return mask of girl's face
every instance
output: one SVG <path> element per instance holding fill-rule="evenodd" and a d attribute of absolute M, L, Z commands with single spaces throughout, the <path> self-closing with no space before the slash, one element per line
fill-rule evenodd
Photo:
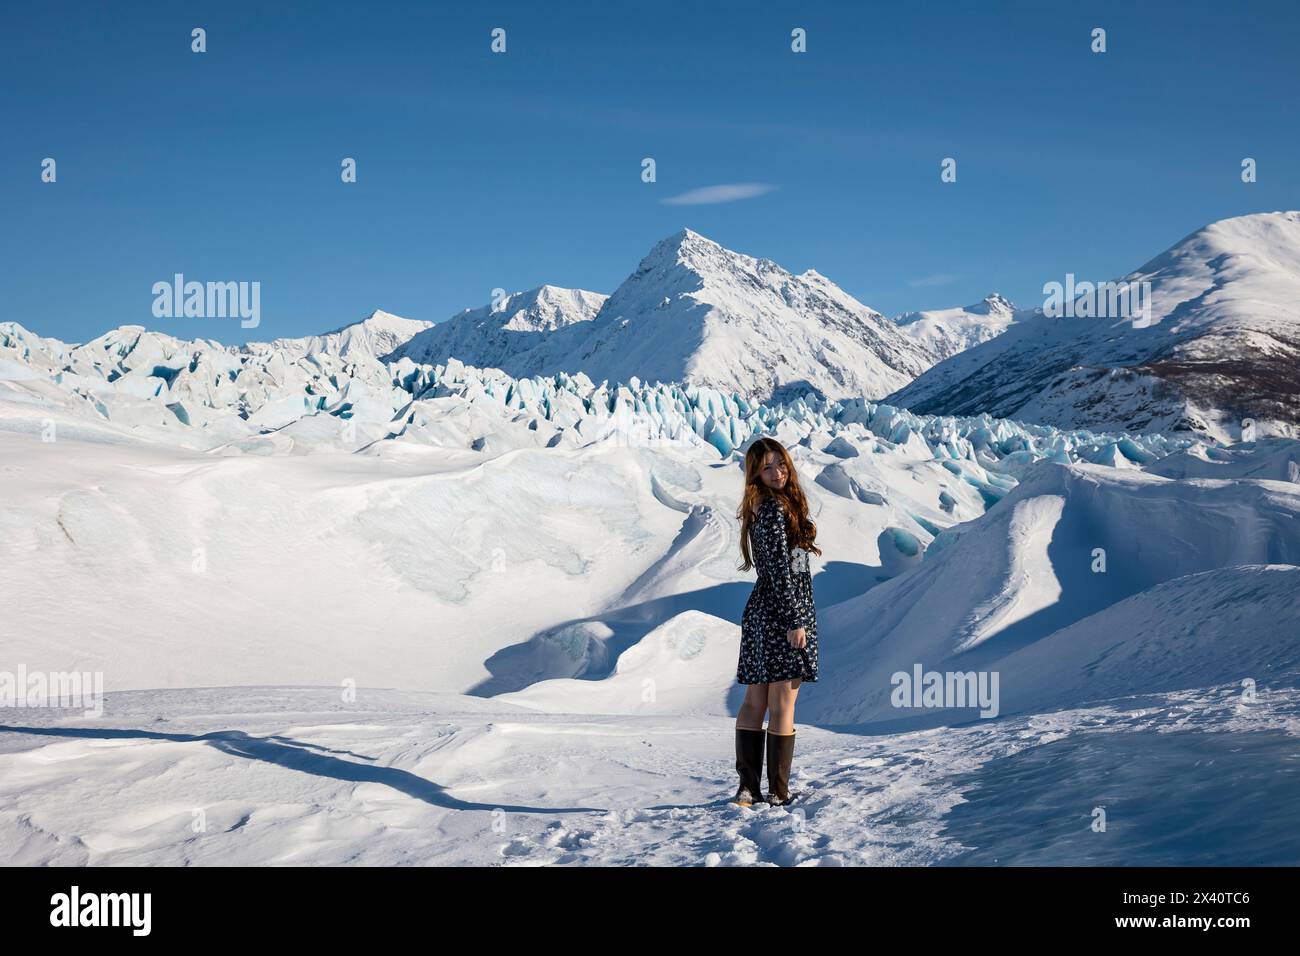
<path fill-rule="evenodd" d="M 762 480 L 769 488 L 780 489 L 785 485 L 787 474 L 783 458 L 775 452 L 767 452 L 760 475 Z"/>

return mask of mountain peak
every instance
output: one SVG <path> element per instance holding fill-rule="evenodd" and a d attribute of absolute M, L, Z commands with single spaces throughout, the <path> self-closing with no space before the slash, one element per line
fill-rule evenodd
<path fill-rule="evenodd" d="M 379 309 L 375 309 L 364 319 L 360 322 L 367 323 L 386 322 L 391 320 L 402 321 L 413 321 Z"/>
<path fill-rule="evenodd" d="M 495 315 L 508 317 L 501 328 L 523 332 L 543 332 L 557 329 L 576 321 L 585 321 L 593 318 L 606 297 L 598 293 L 545 284 L 529 290 L 515 293 L 490 303 L 482 313 L 482 317 Z M 472 314 L 480 315 L 477 310 L 471 310 Z"/>
<path fill-rule="evenodd" d="M 320 352 L 347 358 L 357 353 L 377 357 L 387 353 L 433 324 L 427 321 L 409 319 L 377 309 L 364 318 L 320 334 L 295 338 L 281 338 L 269 343 L 276 347 L 313 353 Z"/>
<path fill-rule="evenodd" d="M 393 362 L 405 357 L 415 362 L 432 365 L 444 364 L 453 357 L 476 367 L 494 367 L 523 378 L 538 373 L 538 361 L 551 337 L 567 327 L 593 320 L 608 296 L 589 291 L 544 284 L 535 288 L 506 295 L 476 308 L 470 308 L 415 335 L 384 358 Z"/>
<path fill-rule="evenodd" d="M 1163 273 L 1181 274 L 1189 270 L 1220 269 L 1232 259 L 1242 256 L 1265 256 L 1256 266 L 1271 271 L 1279 271 L 1292 278 L 1300 268 L 1300 211 L 1275 211 L 1242 215 L 1216 221 L 1189 233 L 1168 249 L 1141 266 L 1129 276 L 1145 274 L 1154 281 Z"/>
<path fill-rule="evenodd" d="M 1266 422 L 1275 433 L 1295 433 L 1300 427 L 1295 402 L 1281 397 L 1278 383 L 1294 383 L 1300 355 L 1296 332 L 1300 319 L 1300 211 L 1279 211 L 1230 217 L 1199 228 L 1135 270 L 1113 281 L 1143 291 L 1145 322 L 1130 322 L 1123 302 L 1101 309 L 1099 295 L 1077 292 L 1081 304 L 1094 306 L 1073 318 L 1053 319 L 1040 312 L 1025 321 L 1010 320 L 1004 333 L 932 368 L 887 400 L 917 412 L 963 415 L 981 413 L 1068 428 L 1197 431 L 1219 441 L 1240 435 L 1242 420 Z"/>
<path fill-rule="evenodd" d="M 833 284 L 814 274 L 798 278 L 770 259 L 756 257 L 730 249 L 688 228 L 684 228 L 657 243 L 642 260 L 631 278 L 649 279 L 679 293 L 697 290 L 702 287 L 722 285 L 753 289 L 776 282 L 797 282 Z"/>
<path fill-rule="evenodd" d="M 642 261 L 642 268 L 666 264 L 696 265 L 707 259 L 716 257 L 724 252 L 734 255 L 719 244 L 688 228 L 684 228 L 657 243 Z"/>
<path fill-rule="evenodd" d="M 999 336 L 1012 324 L 1017 308 L 1005 297 L 997 293 L 991 293 L 978 303 L 964 307 L 910 312 L 897 316 L 894 320 L 912 339 L 924 348 L 939 362 Z"/>
<path fill-rule="evenodd" d="M 592 377 L 625 382 L 632 376 L 710 386 L 764 401 L 781 384 L 800 382 L 825 395 L 874 397 L 887 393 L 892 382 L 906 382 L 930 364 L 930 356 L 879 314 L 814 272 L 797 276 L 773 261 L 730 250 L 692 230 L 683 229 L 658 242 L 608 300 L 577 346 L 551 357 L 559 367 L 579 368 Z"/>
<path fill-rule="evenodd" d="M 376 308 L 365 317 L 342 325 L 317 335 L 302 337 L 299 341 L 322 340 L 330 336 L 335 336 L 353 331 L 374 330 L 396 330 L 412 334 L 432 324 L 426 321 L 409 319 Z"/>
<path fill-rule="evenodd" d="M 1011 314 L 1017 310 L 1015 304 L 1001 294 L 994 292 L 988 295 L 978 303 L 967 307 L 965 311 L 973 314 L 986 315 L 1002 313 Z"/>
<path fill-rule="evenodd" d="M 676 247 L 701 243 L 718 246 L 718 244 L 699 233 L 686 227 L 662 240 L 660 244 L 670 244 Z"/>

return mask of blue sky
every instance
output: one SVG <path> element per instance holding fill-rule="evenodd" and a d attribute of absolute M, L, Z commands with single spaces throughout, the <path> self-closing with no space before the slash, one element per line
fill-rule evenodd
<path fill-rule="evenodd" d="M 488 301 L 495 287 L 516 291 L 547 283 L 611 293 L 656 241 L 684 227 L 797 272 L 812 267 L 883 313 L 966 304 L 996 290 L 1026 305 L 1040 304 L 1045 280 L 1118 277 L 1205 223 L 1243 213 L 1300 208 L 1300 72 L 1295 65 L 1300 17 L 1295 3 L 675 3 L 8 3 L 0 30 L 0 272 L 4 314 L 41 334 L 81 342 L 125 322 L 229 343 L 325 331 L 378 309 L 435 321 Z M 260 281 L 262 325 L 244 330 L 236 319 L 154 319 L 151 286 L 179 272 L 199 281 Z M 661 201 L 695 188 L 732 183 L 771 183 L 773 191 L 730 203 L 684 206 Z M 1107 29 L 1108 53 L 1090 53 L 1090 30 Z M 1241 183 L 1240 160 L 1258 160 L 1259 182 Z M 205 27 L 209 52 L 190 52 L 190 30 Z M 491 28 L 506 28 L 507 53 L 490 53 Z M 957 183 L 940 183 L 940 161 L 957 158 Z M 358 183 L 340 182 L 342 158 L 357 159 Z M 806 28 L 808 53 L 790 52 L 792 28 Z M 58 182 L 39 182 L 44 157 L 57 159 Z M 641 182 L 641 160 L 656 159 L 658 182 Z"/>

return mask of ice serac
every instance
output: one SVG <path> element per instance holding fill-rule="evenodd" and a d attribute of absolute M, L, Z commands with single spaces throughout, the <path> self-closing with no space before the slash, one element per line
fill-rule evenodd
<path fill-rule="evenodd" d="M 881 314 L 870 309 L 812 270 L 796 276 L 772 261 L 739 254 L 688 229 L 659 242 L 611 296 L 591 323 L 562 330 L 545 343 L 535 374 L 580 370 L 596 381 L 672 381 L 715 388 L 759 402 L 804 393 L 832 398 L 879 397 L 905 384 L 933 361 L 930 355 Z"/>
<path fill-rule="evenodd" d="M 466 310 L 417 334 L 387 355 L 387 360 L 396 361 L 404 357 L 420 364 L 437 365 L 454 358 L 469 365 L 485 368 L 495 367 L 516 376 L 537 374 L 546 361 L 544 345 L 557 330 L 593 320 L 608 296 L 599 293 L 544 285 L 525 292 L 518 292 L 482 307 Z"/>
<path fill-rule="evenodd" d="M 376 309 L 365 319 L 319 335 L 296 338 L 280 338 L 270 344 L 282 350 L 300 354 L 323 353 L 348 358 L 363 355 L 378 358 L 388 354 L 433 324 L 427 321 L 408 319 Z"/>
<path fill-rule="evenodd" d="M 1140 328 L 1126 318 L 1051 318 L 1041 312 L 1011 324 L 1003 334 L 943 361 L 889 397 L 888 401 L 927 413 L 968 415 L 982 412 L 1068 428 L 1190 432 L 1216 439 L 1240 439 L 1250 426 L 1258 434 L 1300 435 L 1300 211 L 1279 211 L 1225 219 L 1196 231 L 1116 283 L 1151 283 L 1151 324 Z"/>
<path fill-rule="evenodd" d="M 939 491 L 943 513 L 950 514 L 957 489 L 973 490 L 986 505 L 996 502 L 1026 466 L 1038 459 L 1099 462 L 1123 468 L 1144 465 L 1194 446 L 1192 438 L 1074 432 L 993 419 L 925 416 L 856 398 L 842 402 L 806 394 L 788 402 L 757 403 L 710 386 L 663 382 L 594 383 L 585 373 L 514 378 L 498 368 L 476 368 L 453 358 L 432 367 L 405 358 L 385 363 L 358 350 L 348 357 L 261 342 L 229 347 L 210 340 L 185 341 L 138 326 L 122 326 L 80 346 L 39 337 L 16 323 L 0 323 L 0 430 L 29 431 L 56 425 L 60 435 L 98 441 L 172 444 L 219 454 L 308 454 L 418 446 L 447 448 L 492 455 L 518 447 L 582 447 L 609 444 L 703 451 L 719 459 L 733 459 L 758 433 L 774 434 L 790 446 L 821 447 L 838 462 L 882 455 L 936 462 L 957 486 Z M 884 491 L 860 476 L 828 468 L 816 480 L 828 489 L 866 503 L 882 503 Z M 1280 458 L 1273 470 L 1286 477 L 1294 466 Z"/>
<path fill-rule="evenodd" d="M 976 304 L 961 308 L 909 312 L 895 317 L 894 321 L 903 331 L 934 356 L 936 363 L 992 339 L 1004 332 L 1015 320 L 1032 310 L 1017 310 L 1013 302 L 994 292 Z"/>

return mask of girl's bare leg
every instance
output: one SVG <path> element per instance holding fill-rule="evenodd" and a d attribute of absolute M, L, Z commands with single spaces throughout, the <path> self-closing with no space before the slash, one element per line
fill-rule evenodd
<path fill-rule="evenodd" d="M 759 730 L 763 729 L 763 720 L 768 706 L 769 692 L 769 684 L 759 684 L 747 685 L 745 697 L 738 711 L 736 723 L 736 729 L 748 729 Z"/>
<path fill-rule="evenodd" d="M 769 712 L 768 732 L 780 735 L 788 735 L 794 733 L 794 715 L 797 692 L 801 682 L 801 677 L 767 684 L 767 708 Z"/>

